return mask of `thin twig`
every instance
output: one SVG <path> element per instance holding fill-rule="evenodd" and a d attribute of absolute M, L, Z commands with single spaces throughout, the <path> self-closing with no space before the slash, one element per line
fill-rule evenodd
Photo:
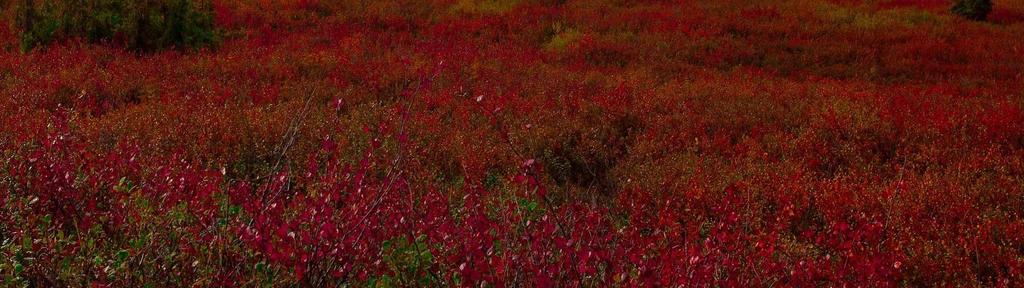
<path fill-rule="evenodd" d="M 316 94 L 316 87 L 313 91 L 307 95 L 300 113 L 295 116 L 291 121 L 288 128 L 285 133 L 281 142 L 276 146 L 281 148 L 276 154 L 277 159 L 274 165 L 268 173 L 266 177 L 271 183 L 275 176 L 279 171 L 281 165 L 287 156 L 287 152 L 296 141 L 298 132 L 304 123 L 311 103 Z M 274 202 L 284 189 L 271 190 L 272 196 L 268 199 L 265 192 L 262 196 L 263 204 L 262 210 L 266 210 L 269 203 Z"/>
<path fill-rule="evenodd" d="M 340 239 L 345 239 L 354 231 L 358 230 L 358 235 L 353 243 L 358 243 L 362 238 L 364 231 L 359 229 L 365 222 L 370 214 L 375 212 L 384 198 L 392 189 L 396 180 L 401 177 L 404 171 L 401 167 L 401 162 L 403 159 L 403 154 L 401 150 L 401 140 L 397 145 L 398 150 L 395 157 L 390 166 L 386 175 L 388 182 L 382 191 L 378 193 L 371 206 L 360 218 L 355 227 L 346 231 Z M 406 118 L 400 115 L 398 136 L 405 134 Z M 409 98 L 414 98 L 418 96 L 424 84 L 422 80 L 416 82 L 416 88 Z M 440 71 L 435 71 L 429 80 L 432 82 L 436 77 Z M 402 110 L 406 112 L 409 108 L 408 101 L 405 102 L 406 108 Z M 397 168 L 397 171 L 393 177 L 392 174 Z M 329 267 L 333 266 L 333 259 Z M 438 64 L 443 64 L 443 61 Z"/>

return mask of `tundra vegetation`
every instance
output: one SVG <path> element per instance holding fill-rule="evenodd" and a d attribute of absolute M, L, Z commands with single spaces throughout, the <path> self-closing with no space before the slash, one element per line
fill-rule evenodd
<path fill-rule="evenodd" d="M 720 287 L 1021 287 L 1024 277 L 1024 1 L 872 0 L 685 1 L 557 0 L 0 0 L 0 189 L 0 287 Z"/>

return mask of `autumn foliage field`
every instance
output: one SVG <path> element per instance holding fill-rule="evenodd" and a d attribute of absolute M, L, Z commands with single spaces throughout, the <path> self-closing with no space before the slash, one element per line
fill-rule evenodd
<path fill-rule="evenodd" d="M 27 47 L 15 8 L 0 11 L 0 210 L 0 287 L 937 287 L 1024 287 L 1024 0 L 996 0 L 986 21 L 972 21 L 951 13 L 951 0 L 758 0 L 674 1 L 572 0 L 212 0 L 206 7 L 215 29 L 203 45 L 134 49 L 131 43 L 161 44 L 113 30 L 111 38 L 66 37 Z M 6 0 L 6 9 L 23 0 Z"/>

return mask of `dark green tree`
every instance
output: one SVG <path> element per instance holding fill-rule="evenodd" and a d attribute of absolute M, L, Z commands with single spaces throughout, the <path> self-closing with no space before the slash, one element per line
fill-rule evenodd
<path fill-rule="evenodd" d="M 992 9 L 992 0 L 957 0 L 951 9 L 953 13 L 971 20 L 980 21 L 985 20 Z"/>
<path fill-rule="evenodd" d="M 214 24 L 211 4 L 206 0 L 18 0 L 14 26 L 20 34 L 21 49 L 27 50 L 59 40 L 71 38 L 77 38 L 96 43 L 113 43 L 125 46 L 130 49 L 148 51 L 169 48 L 190 48 L 203 46 L 215 43 L 218 37 Z"/>

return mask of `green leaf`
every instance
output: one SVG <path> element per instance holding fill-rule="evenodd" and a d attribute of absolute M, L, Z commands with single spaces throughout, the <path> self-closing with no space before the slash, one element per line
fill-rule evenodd
<path fill-rule="evenodd" d="M 115 255 L 118 262 L 122 262 L 126 260 L 129 256 L 129 252 L 127 250 L 123 249 L 122 249 L 118 251 L 116 255 Z"/>

